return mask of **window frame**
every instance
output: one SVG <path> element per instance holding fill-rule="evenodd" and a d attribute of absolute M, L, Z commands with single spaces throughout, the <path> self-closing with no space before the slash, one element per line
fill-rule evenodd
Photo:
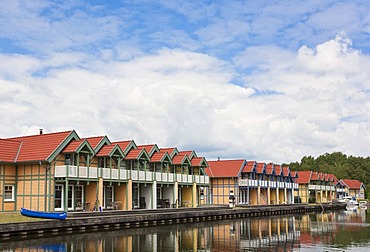
<path fill-rule="evenodd" d="M 7 184 L 5 184 L 4 187 L 4 202 L 14 202 L 15 200 L 15 185 Z M 9 187 L 11 188 L 11 196 L 10 200 L 9 198 L 6 198 L 7 192 L 5 191 L 10 190 L 6 188 Z"/>

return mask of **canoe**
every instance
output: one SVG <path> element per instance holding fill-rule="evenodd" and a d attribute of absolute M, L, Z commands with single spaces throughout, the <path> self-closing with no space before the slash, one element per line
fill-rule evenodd
<path fill-rule="evenodd" d="M 24 216 L 36 218 L 54 219 L 65 220 L 67 216 L 67 213 L 65 212 L 46 212 L 30 210 L 25 208 L 21 208 L 20 213 Z"/>

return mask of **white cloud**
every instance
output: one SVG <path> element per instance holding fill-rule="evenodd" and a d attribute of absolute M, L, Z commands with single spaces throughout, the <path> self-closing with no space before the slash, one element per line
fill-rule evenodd
<path fill-rule="evenodd" d="M 344 151 L 348 154 L 367 156 L 366 152 L 370 129 L 368 121 L 370 109 L 368 71 L 370 67 L 369 56 L 352 48 L 349 40 L 343 34 L 334 39 L 327 41 L 313 48 L 303 47 L 295 54 L 274 46 L 249 48 L 234 59 L 237 68 L 261 67 L 264 71 L 256 71 L 253 75 L 244 75 L 246 87 L 232 85 L 231 80 L 238 75 L 229 64 L 209 55 L 181 50 L 163 49 L 154 54 L 135 53 L 136 57 L 127 57 L 121 61 L 114 61 L 109 51 L 104 59 L 95 59 L 89 55 L 78 53 L 56 53 L 42 59 L 29 56 L 9 55 L 0 55 L 3 66 L 0 75 L 0 106 L 3 120 L 0 129 L 1 138 L 33 132 L 37 134 L 40 127 L 47 132 L 59 130 L 75 129 L 80 136 L 87 136 L 107 134 L 112 140 L 134 139 L 138 143 L 156 143 L 160 146 L 176 146 L 182 149 L 192 149 L 210 159 L 217 157 L 255 159 L 259 161 L 287 162 L 300 160 L 303 155 L 317 155 L 332 151 Z M 273 95 L 260 91 L 278 91 Z M 40 76 L 33 74 L 41 71 L 44 75 Z M 16 63 L 20 67 L 13 73 Z"/>

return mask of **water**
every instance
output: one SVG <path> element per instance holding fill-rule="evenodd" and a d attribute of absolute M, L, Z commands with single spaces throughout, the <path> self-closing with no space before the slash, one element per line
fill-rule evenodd
<path fill-rule="evenodd" d="M 349 211 L 316 213 L 304 215 L 278 216 L 267 218 L 254 218 L 232 219 L 171 225 L 165 225 L 142 228 L 133 228 L 69 234 L 60 234 L 47 237 L 30 238 L 14 241 L 0 240 L 0 251 L 69 251 L 73 252 L 108 251 L 112 252 L 125 251 L 306 251 L 370 251 L 370 212 L 363 210 L 359 210 L 355 212 Z"/>

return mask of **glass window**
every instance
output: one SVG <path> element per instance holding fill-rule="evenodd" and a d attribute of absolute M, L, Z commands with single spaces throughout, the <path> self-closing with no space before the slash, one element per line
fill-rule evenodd
<path fill-rule="evenodd" d="M 5 185 L 4 188 L 4 201 L 12 201 L 16 200 L 14 198 L 14 185 Z"/>
<path fill-rule="evenodd" d="M 57 209 L 62 209 L 63 203 L 63 185 L 55 185 L 55 189 L 54 204 L 54 208 Z"/>

